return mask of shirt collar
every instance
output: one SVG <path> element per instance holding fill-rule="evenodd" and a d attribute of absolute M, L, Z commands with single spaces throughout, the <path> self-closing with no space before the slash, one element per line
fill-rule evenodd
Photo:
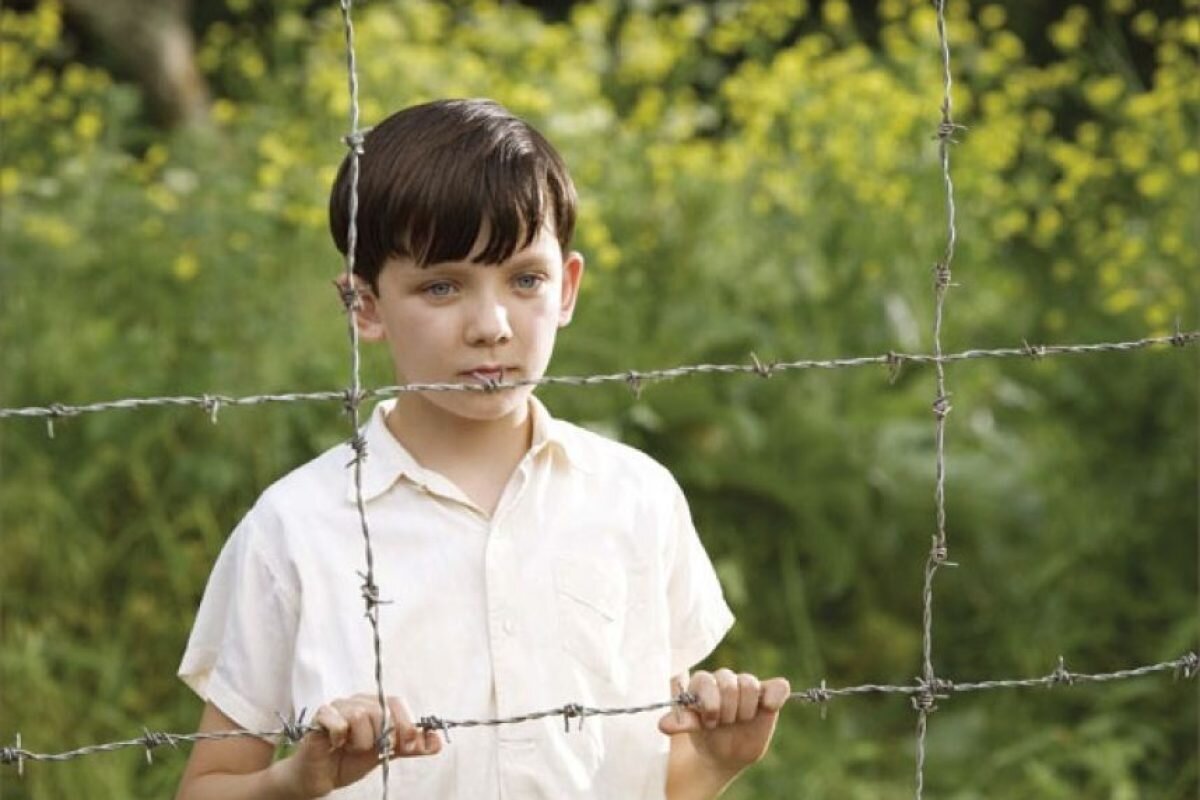
<path fill-rule="evenodd" d="M 421 465 L 395 437 L 387 427 L 386 416 L 395 405 L 396 399 L 391 398 L 376 405 L 363 429 L 366 451 L 361 470 L 362 499 L 368 502 L 383 494 L 402 478 L 422 486 L 447 481 L 440 474 Z M 554 418 L 538 398 L 530 396 L 530 413 L 533 426 L 529 453 L 532 458 L 540 458 L 542 452 L 557 453 L 571 466 L 588 471 L 584 445 L 575 438 L 570 426 Z M 349 502 L 355 502 L 357 497 L 352 459 L 348 465 L 346 497 Z M 354 454 L 351 450 L 348 455 L 351 460 Z"/>

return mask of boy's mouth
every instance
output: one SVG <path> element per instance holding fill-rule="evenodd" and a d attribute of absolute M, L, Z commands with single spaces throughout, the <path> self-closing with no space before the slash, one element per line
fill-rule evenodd
<path fill-rule="evenodd" d="M 489 365 L 466 371 L 461 374 L 474 379 L 486 385 L 495 385 L 503 382 L 507 370 L 503 367 Z"/>

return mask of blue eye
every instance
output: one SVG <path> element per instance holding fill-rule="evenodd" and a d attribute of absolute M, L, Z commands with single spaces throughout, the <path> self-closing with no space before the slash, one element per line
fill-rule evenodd
<path fill-rule="evenodd" d="M 538 288 L 544 280 L 542 276 L 534 274 L 528 273 L 517 276 L 514 282 L 519 289 L 526 290 L 530 290 Z"/>
<path fill-rule="evenodd" d="M 441 281 L 424 286 L 422 291 L 430 296 L 440 298 L 448 297 L 453 291 L 453 286 L 449 282 Z"/>

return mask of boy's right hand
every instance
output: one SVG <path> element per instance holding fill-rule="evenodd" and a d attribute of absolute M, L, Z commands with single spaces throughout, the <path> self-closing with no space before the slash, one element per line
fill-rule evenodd
<path fill-rule="evenodd" d="M 378 742 L 383 730 L 383 716 L 376 694 L 360 694 L 321 706 L 313 720 L 322 730 L 308 734 L 301 741 L 293 755 L 287 759 L 289 782 L 299 796 L 309 798 L 325 796 L 336 789 L 357 782 L 379 764 Z M 440 752 L 442 744 L 438 733 L 417 728 L 407 707 L 399 698 L 389 696 L 387 700 L 391 729 L 390 744 L 391 758 L 433 755 Z"/>

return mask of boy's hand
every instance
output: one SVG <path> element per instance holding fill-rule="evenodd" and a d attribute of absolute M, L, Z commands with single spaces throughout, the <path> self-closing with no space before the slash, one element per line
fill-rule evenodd
<path fill-rule="evenodd" d="M 313 721 L 325 730 L 307 734 L 289 759 L 289 781 L 297 794 L 304 797 L 322 797 L 336 789 L 358 781 L 379 764 L 378 741 L 382 733 L 382 715 L 377 696 L 372 694 L 359 694 L 321 706 Z M 391 758 L 437 754 L 441 749 L 441 741 L 436 731 L 424 731 L 416 727 L 405 704 L 397 697 L 388 697 Z"/>
<path fill-rule="evenodd" d="M 736 674 L 727 668 L 712 673 L 700 671 L 691 676 L 687 689 L 699 700 L 695 706 L 670 711 L 659 720 L 659 729 L 667 735 L 689 732 L 692 748 L 703 763 L 727 781 L 747 766 L 761 759 L 766 752 L 775 728 L 779 711 L 789 698 L 790 686 L 786 679 L 778 678 L 762 681 L 750 674 Z"/>

